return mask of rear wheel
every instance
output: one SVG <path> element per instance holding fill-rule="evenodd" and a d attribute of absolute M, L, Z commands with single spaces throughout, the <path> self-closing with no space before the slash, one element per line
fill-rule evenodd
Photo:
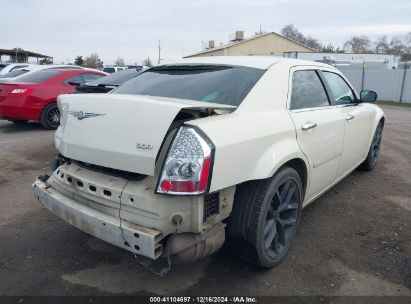
<path fill-rule="evenodd" d="M 40 122 L 43 128 L 51 130 L 51 129 L 55 129 L 59 126 L 60 120 L 60 113 L 58 107 L 56 103 L 49 103 L 42 111 L 40 117 Z"/>
<path fill-rule="evenodd" d="M 383 127 L 382 123 L 380 122 L 376 129 L 367 157 L 365 161 L 360 165 L 360 169 L 365 171 L 369 171 L 373 170 L 376 165 L 377 161 L 379 157 L 381 144 L 382 135 Z"/>
<path fill-rule="evenodd" d="M 248 182 L 238 186 L 236 191 L 235 200 L 232 213 L 230 217 L 228 230 L 230 246 L 237 256 L 265 268 L 270 268 L 276 266 L 284 259 L 288 252 L 293 240 L 298 226 L 303 197 L 303 193 L 301 180 L 298 174 L 293 168 L 287 167 L 283 167 L 272 178 L 264 180 Z"/>

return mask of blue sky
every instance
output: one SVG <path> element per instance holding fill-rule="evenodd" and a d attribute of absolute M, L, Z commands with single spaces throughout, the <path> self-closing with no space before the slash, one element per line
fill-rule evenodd
<path fill-rule="evenodd" d="M 0 35 L 0 48 L 8 48 L 19 47 L 53 56 L 56 63 L 73 61 L 76 55 L 86 56 L 96 51 L 105 64 L 112 64 L 117 56 L 123 57 L 127 64 L 137 63 L 149 56 L 153 61 L 157 61 L 158 52 L 157 48 L 159 39 L 162 45 L 162 58 L 167 59 L 181 58 L 182 54 L 186 55 L 201 50 L 201 41 L 215 40 L 217 45 L 221 42 L 227 42 L 229 34 L 237 30 L 244 30 L 246 38 L 259 30 L 260 24 L 264 31 L 280 31 L 283 25 L 292 23 L 301 31 L 316 38 L 322 43 L 340 46 L 353 35 L 367 35 L 371 38 L 376 38 L 382 35 L 394 36 L 411 32 L 411 0 L 386 1 L 374 0 L 317 1 L 311 0 L 251 0 L 247 1 L 237 0 L 218 1 L 214 0 L 170 0 L 166 1 L 154 0 L 149 1 L 131 0 L 92 0 L 84 1 L 20 0 L 18 1 L 4 1 L 1 5 L 2 25 Z"/>

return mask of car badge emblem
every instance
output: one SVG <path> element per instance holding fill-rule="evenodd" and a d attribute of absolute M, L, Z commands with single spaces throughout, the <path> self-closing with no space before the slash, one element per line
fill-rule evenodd
<path fill-rule="evenodd" d="M 70 111 L 69 114 L 73 115 L 75 117 L 79 120 L 81 120 L 87 118 L 100 116 L 104 116 L 106 114 L 94 113 L 90 112 L 76 111 Z"/>

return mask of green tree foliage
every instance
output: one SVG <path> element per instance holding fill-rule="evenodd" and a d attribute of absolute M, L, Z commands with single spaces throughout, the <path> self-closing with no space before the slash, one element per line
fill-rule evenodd
<path fill-rule="evenodd" d="M 79 66 L 83 66 L 85 61 L 84 62 L 83 56 L 80 56 L 78 55 L 75 60 L 74 63 L 75 65 Z"/>

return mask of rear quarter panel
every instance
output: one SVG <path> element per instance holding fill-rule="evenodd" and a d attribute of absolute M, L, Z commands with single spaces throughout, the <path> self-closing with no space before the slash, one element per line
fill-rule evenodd
<path fill-rule="evenodd" d="M 211 117 L 189 122 L 190 125 L 195 125 L 204 131 L 209 137 L 216 147 L 215 158 L 211 183 L 210 188 L 210 192 L 218 190 L 250 180 L 262 179 L 270 177 L 286 162 L 294 158 L 300 158 L 304 160 L 306 164 L 308 163 L 301 151 L 296 140 L 295 130 L 294 125 L 286 110 L 277 111 L 244 113 L 238 114 L 234 113 L 220 116 Z"/>

